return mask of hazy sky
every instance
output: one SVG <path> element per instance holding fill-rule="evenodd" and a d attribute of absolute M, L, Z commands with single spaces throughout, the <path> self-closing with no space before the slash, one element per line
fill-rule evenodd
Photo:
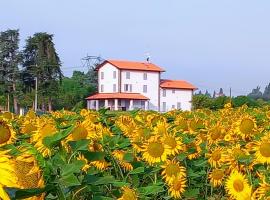
<path fill-rule="evenodd" d="M 93 55 L 100 55 L 104 58 L 135 60 L 144 60 L 146 51 L 150 53 L 152 62 L 167 69 L 162 78 L 181 79 L 187 80 L 201 89 L 217 90 L 222 86 L 226 93 L 231 86 L 233 95 L 245 94 L 258 85 L 263 89 L 270 80 L 270 0 L 264 0 L 177 0 L 138 0 L 134 1 L 122 0 L 45 0 L 0 0 L 0 30 L 13 29 L 20 29 L 22 47 L 25 43 L 25 39 L 36 32 L 46 32 L 54 34 L 54 41 L 62 62 L 64 74 L 70 76 L 73 70 L 83 70 L 81 60 L 86 54 Z"/>

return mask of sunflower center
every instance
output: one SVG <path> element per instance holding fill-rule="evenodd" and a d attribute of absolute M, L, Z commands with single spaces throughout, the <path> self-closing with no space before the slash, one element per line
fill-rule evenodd
<path fill-rule="evenodd" d="M 215 161 L 217 161 L 221 159 L 221 155 L 220 151 L 214 151 L 212 154 L 212 159 Z"/>
<path fill-rule="evenodd" d="M 169 146 L 174 149 L 177 145 L 177 143 L 173 137 L 166 137 L 165 141 L 164 139 L 164 144 L 165 144 Z"/>
<path fill-rule="evenodd" d="M 40 135 L 43 137 L 49 136 L 56 132 L 56 131 L 55 127 L 51 124 L 48 124 L 44 125 L 40 131 Z"/>
<path fill-rule="evenodd" d="M 76 140 L 86 139 L 87 135 L 88 135 L 88 131 L 82 126 L 79 126 L 77 127 L 73 130 L 72 135 L 73 139 Z"/>
<path fill-rule="evenodd" d="M 244 187 L 243 181 L 242 181 L 238 179 L 237 179 L 233 182 L 233 186 L 236 191 L 239 192 L 243 191 Z"/>
<path fill-rule="evenodd" d="M 237 148 L 233 150 L 233 156 L 236 158 L 238 158 L 244 155 L 244 152 L 240 149 Z"/>
<path fill-rule="evenodd" d="M 249 119 L 243 119 L 241 122 L 240 127 L 240 131 L 245 134 L 249 134 L 254 128 L 254 124 L 253 120 Z"/>
<path fill-rule="evenodd" d="M 223 171 L 221 170 L 214 170 L 212 173 L 212 178 L 216 180 L 219 180 L 223 178 Z"/>
<path fill-rule="evenodd" d="M 11 135 L 11 132 L 8 126 L 5 125 L 0 123 L 0 144 L 2 144 L 6 142 L 10 139 Z"/>
<path fill-rule="evenodd" d="M 270 157 L 270 143 L 264 143 L 260 146 L 260 150 L 259 148 L 261 155 L 262 153 L 262 156 L 266 157 Z"/>
<path fill-rule="evenodd" d="M 211 134 L 211 138 L 212 140 L 216 140 L 220 138 L 220 134 L 219 130 L 215 129 L 216 130 L 213 130 Z"/>
<path fill-rule="evenodd" d="M 166 174 L 171 177 L 171 176 L 176 175 L 178 174 L 180 170 L 179 171 L 179 166 L 176 164 L 171 164 L 167 166 L 166 169 Z"/>
<path fill-rule="evenodd" d="M 173 189 L 176 191 L 180 191 L 182 189 L 183 185 L 181 181 L 180 180 L 176 180 L 175 182 L 174 180 Z"/>
<path fill-rule="evenodd" d="M 150 143 L 148 147 L 148 153 L 153 157 L 157 158 L 161 157 L 164 152 L 164 148 L 162 144 L 157 142 L 152 142 L 154 143 Z"/>

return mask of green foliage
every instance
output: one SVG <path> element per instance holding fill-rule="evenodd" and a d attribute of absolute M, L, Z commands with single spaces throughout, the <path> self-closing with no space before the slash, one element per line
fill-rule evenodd
<path fill-rule="evenodd" d="M 89 75 L 90 73 L 85 74 L 85 73 L 78 71 L 74 71 L 72 77 L 70 78 L 67 77 L 63 78 L 58 95 L 57 94 L 58 98 L 54 101 L 54 108 L 57 109 L 63 109 L 61 108 L 72 110 L 70 109 L 79 110 L 86 107 L 86 103 L 85 98 L 89 96 L 96 91 L 95 86 L 90 84 L 91 80 Z"/>
<path fill-rule="evenodd" d="M 212 100 L 211 98 L 205 95 L 194 95 L 192 101 L 193 109 L 197 109 L 208 108 L 211 106 Z"/>
<path fill-rule="evenodd" d="M 258 107 L 259 105 L 259 103 L 247 96 L 240 96 L 233 98 L 232 102 L 233 106 L 234 107 L 239 107 L 243 105 L 246 105 L 250 107 Z"/>

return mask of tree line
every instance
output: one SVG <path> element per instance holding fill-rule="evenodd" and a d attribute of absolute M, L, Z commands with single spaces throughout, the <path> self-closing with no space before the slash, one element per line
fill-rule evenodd
<path fill-rule="evenodd" d="M 193 108 L 196 109 L 208 108 L 214 110 L 220 109 L 224 107 L 225 104 L 231 102 L 234 107 L 239 107 L 245 105 L 249 106 L 250 107 L 261 107 L 266 105 L 270 105 L 270 82 L 266 87 L 263 93 L 260 91 L 260 87 L 258 87 L 252 90 L 252 92 L 247 95 L 243 95 L 234 97 L 229 97 L 225 95 L 222 88 L 221 87 L 218 93 L 214 92 L 212 96 L 208 91 L 207 89 L 205 93 L 202 93 L 201 89 L 199 92 L 194 95 L 192 100 Z"/>
<path fill-rule="evenodd" d="M 55 49 L 55 45 L 53 41 L 53 35 L 45 32 L 40 32 L 28 37 L 22 50 L 19 49 L 20 39 L 19 30 L 7 30 L 0 33 L 0 107 L 11 110 L 16 113 L 18 113 L 20 107 L 27 108 L 34 108 L 35 90 L 36 84 L 37 82 L 38 102 L 38 108 L 43 111 L 50 111 L 54 109 L 71 109 L 76 106 L 83 107 L 85 102 L 84 98 L 96 91 L 97 83 L 97 77 L 93 67 L 88 73 L 77 71 L 73 71 L 73 76 L 69 78 L 64 76 L 61 69 L 62 64 L 58 54 Z"/>

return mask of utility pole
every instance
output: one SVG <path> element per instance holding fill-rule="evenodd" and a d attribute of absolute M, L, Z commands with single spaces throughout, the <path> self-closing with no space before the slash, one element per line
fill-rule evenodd
<path fill-rule="evenodd" d="M 37 111 L 38 101 L 38 80 L 36 76 L 35 78 L 35 109 L 34 107 L 35 113 Z"/>
<path fill-rule="evenodd" d="M 230 93 L 229 91 L 230 95 L 230 100 L 232 97 L 231 86 L 230 88 Z"/>

